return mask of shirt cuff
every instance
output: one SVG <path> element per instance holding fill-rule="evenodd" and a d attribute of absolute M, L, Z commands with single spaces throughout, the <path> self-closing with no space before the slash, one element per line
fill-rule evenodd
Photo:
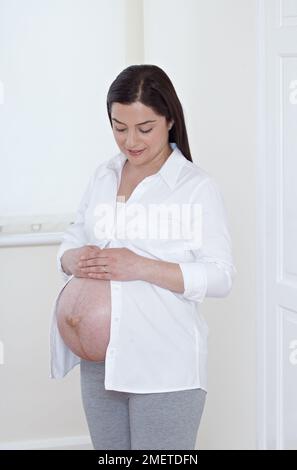
<path fill-rule="evenodd" d="M 184 284 L 184 291 L 182 295 L 187 299 L 195 302 L 202 303 L 206 295 L 207 289 L 207 276 L 206 269 L 203 263 L 199 263 L 183 262 L 178 264 L 182 272 Z"/>

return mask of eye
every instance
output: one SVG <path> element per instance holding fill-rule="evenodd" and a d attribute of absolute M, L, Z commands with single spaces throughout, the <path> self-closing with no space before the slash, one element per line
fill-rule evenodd
<path fill-rule="evenodd" d="M 151 129 L 145 131 L 140 129 L 139 129 L 141 133 L 145 133 L 145 134 L 150 132 L 152 131 L 152 127 Z M 115 127 L 115 130 L 119 132 L 123 132 L 127 129 L 119 129 Z"/>

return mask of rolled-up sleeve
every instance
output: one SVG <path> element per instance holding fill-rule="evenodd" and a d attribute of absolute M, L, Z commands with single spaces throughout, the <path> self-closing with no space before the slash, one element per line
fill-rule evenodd
<path fill-rule="evenodd" d="M 189 300 L 201 303 L 207 297 L 224 297 L 228 295 L 232 288 L 234 278 L 237 272 L 233 262 L 232 251 L 232 247 L 224 201 L 217 184 L 213 178 L 209 177 L 206 181 L 202 182 L 195 192 L 193 198 L 193 202 L 197 204 L 201 204 L 201 221 L 202 225 L 201 232 L 201 242 L 200 246 L 191 250 L 196 260 L 189 262 L 183 262 L 179 263 L 180 268 L 183 276 L 184 288 L 183 297 Z"/>
<path fill-rule="evenodd" d="M 62 237 L 62 241 L 57 252 L 56 260 L 58 272 L 60 272 L 65 283 L 72 275 L 69 275 L 63 271 L 61 259 L 65 251 L 71 249 L 80 247 L 86 245 L 88 241 L 85 230 L 85 212 L 87 208 L 95 178 L 95 173 L 89 180 L 86 188 L 81 199 L 76 213 L 74 222 L 70 224 L 69 228 L 65 231 Z"/>

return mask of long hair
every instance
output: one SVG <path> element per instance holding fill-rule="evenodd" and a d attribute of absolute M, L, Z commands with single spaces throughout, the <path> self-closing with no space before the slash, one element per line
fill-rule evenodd
<path fill-rule="evenodd" d="M 183 154 L 185 158 L 192 162 L 184 116 L 183 109 L 172 83 L 166 73 L 159 67 L 155 65 L 145 64 L 140 65 L 132 65 L 124 69 L 115 79 L 110 86 L 107 96 L 107 110 L 111 126 L 112 126 L 111 111 L 112 104 L 115 102 L 122 104 L 131 104 L 135 102 L 140 102 L 154 110 L 155 113 L 166 118 L 168 124 L 172 119 L 174 123 L 169 133 L 169 142 L 175 142 L 177 146 Z"/>

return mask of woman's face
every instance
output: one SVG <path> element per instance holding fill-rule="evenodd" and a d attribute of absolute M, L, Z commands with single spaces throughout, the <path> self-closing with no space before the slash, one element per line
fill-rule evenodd
<path fill-rule="evenodd" d="M 114 102 L 111 108 L 111 114 L 114 137 L 121 152 L 126 155 L 131 165 L 140 167 L 149 163 L 158 162 L 166 159 L 171 154 L 172 150 L 169 144 L 169 128 L 171 123 L 167 123 L 166 118 L 157 114 L 150 108 L 139 102 L 135 102 L 127 105 Z M 136 151 L 143 151 L 137 154 Z"/>

